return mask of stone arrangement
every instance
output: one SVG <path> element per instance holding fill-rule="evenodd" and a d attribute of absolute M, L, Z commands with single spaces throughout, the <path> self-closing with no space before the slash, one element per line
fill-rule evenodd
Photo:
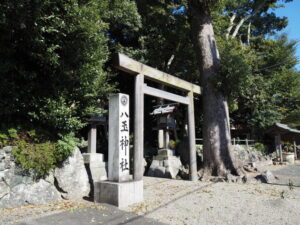
<path fill-rule="evenodd" d="M 23 170 L 15 163 L 11 152 L 13 147 L 9 146 L 0 149 L 0 208 L 22 206 L 20 205 L 37 204 L 46 204 L 55 202 L 64 199 L 77 200 L 89 195 L 90 187 L 87 173 L 84 166 L 83 158 L 78 148 L 74 149 L 73 153 L 67 160 L 63 162 L 61 166 L 56 168 L 54 171 L 50 172 L 48 176 L 43 179 L 36 180 L 32 172 Z"/>

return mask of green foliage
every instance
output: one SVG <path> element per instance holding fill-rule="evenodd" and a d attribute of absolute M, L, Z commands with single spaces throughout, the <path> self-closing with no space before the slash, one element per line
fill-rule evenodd
<path fill-rule="evenodd" d="M 47 172 L 55 167 L 57 163 L 56 152 L 55 144 L 48 142 L 44 143 L 36 144 L 27 143 L 27 142 L 23 140 L 20 140 L 15 143 L 18 147 L 14 148 L 12 152 L 15 158 L 17 163 L 18 163 L 25 169 L 33 169 L 39 176 L 43 176 L 47 174 Z"/>
<path fill-rule="evenodd" d="M 79 140 L 79 139 L 74 136 L 74 133 L 69 133 L 71 134 L 64 135 L 60 135 L 60 139 L 57 142 L 55 147 L 57 155 L 57 157 L 56 155 L 57 161 L 61 161 L 68 157 L 73 151 L 75 147 L 80 145 Z"/>
<path fill-rule="evenodd" d="M 298 109 L 292 110 L 287 112 L 287 114 L 284 118 L 282 122 L 289 125 L 290 126 L 296 126 L 294 127 L 300 126 L 300 108 L 296 108 Z"/>
<path fill-rule="evenodd" d="M 220 73 L 215 82 L 217 87 L 221 90 L 228 96 L 232 96 L 236 95 L 236 92 L 239 92 L 240 87 L 247 82 L 248 77 L 251 76 L 252 69 L 250 61 L 253 61 L 252 57 L 252 52 L 247 49 L 243 49 L 240 44 L 240 43 L 235 40 L 224 40 L 220 39 L 218 43 L 220 48 L 220 55 L 222 60 L 221 69 Z"/>
<path fill-rule="evenodd" d="M 9 140 L 9 138 L 7 134 L 0 132 L 0 148 L 1 148 L 7 145 Z"/>
<path fill-rule="evenodd" d="M 267 149 L 265 145 L 261 143 L 258 142 L 254 144 L 254 148 L 258 151 L 259 151 L 265 155 L 266 153 L 267 155 Z"/>
<path fill-rule="evenodd" d="M 11 128 L 7 129 L 2 129 L 0 132 L 0 148 L 4 147 L 9 144 L 10 144 L 15 140 L 18 138 L 17 129 Z"/>
<path fill-rule="evenodd" d="M 18 131 L 15 129 L 9 129 L 6 133 L 8 134 L 0 133 L 1 142 L 6 141 L 1 147 L 7 144 L 17 146 L 13 149 L 12 153 L 18 163 L 25 169 L 32 169 L 37 175 L 41 177 L 47 174 L 48 171 L 56 167 L 57 164 L 65 160 L 73 151 L 75 147 L 79 145 L 79 141 L 72 133 L 65 135 L 59 135 L 60 139 L 56 142 L 44 141 L 42 137 L 37 135 L 35 130 L 31 130 L 26 132 L 22 131 Z"/>
<path fill-rule="evenodd" d="M 11 139 L 16 139 L 18 137 L 17 130 L 13 128 L 9 129 L 8 130 L 8 134 Z"/>
<path fill-rule="evenodd" d="M 108 24 L 102 20 L 101 16 L 108 6 L 101 1 L 92 0 L 84 1 L 73 0 L 67 1 L 50 0 L 40 1 L 29 1 L 25 0 L 15 1 L 3 0 L 0 4 L 0 30 L 1 34 L 0 41 L 0 73 L 1 77 L 0 90 L 0 104 L 1 110 L 0 115 L 1 121 L 14 122 L 30 121 L 37 125 L 41 125 L 53 132 L 67 133 L 71 131 L 77 132 L 84 125 L 83 121 L 91 114 L 97 113 L 99 106 L 105 101 L 108 94 L 114 90 L 114 85 L 108 83 L 109 79 L 108 74 L 104 70 L 104 64 L 108 59 L 108 39 L 105 34 Z"/>
<path fill-rule="evenodd" d="M 78 131 L 80 129 L 85 125 L 76 114 L 76 107 L 77 107 L 74 102 L 72 105 L 68 105 L 65 99 L 61 97 L 57 100 L 50 99 L 46 99 L 45 104 L 40 110 L 40 115 L 39 119 L 49 126 L 53 126 L 56 130 L 60 132 L 67 133 L 74 131 Z"/>

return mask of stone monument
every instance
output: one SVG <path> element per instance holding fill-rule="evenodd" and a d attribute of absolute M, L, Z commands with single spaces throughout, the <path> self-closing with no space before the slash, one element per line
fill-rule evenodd
<path fill-rule="evenodd" d="M 108 164 L 108 181 L 95 182 L 94 200 L 97 202 L 113 204 L 119 207 L 125 207 L 129 205 L 143 201 L 143 180 L 133 181 L 130 173 L 129 138 L 129 95 L 119 93 L 109 97 L 109 141 Z"/>

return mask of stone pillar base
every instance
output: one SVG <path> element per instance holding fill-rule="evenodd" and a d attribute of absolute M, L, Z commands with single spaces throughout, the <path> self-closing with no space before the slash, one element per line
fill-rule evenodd
<path fill-rule="evenodd" d="M 121 183 L 108 181 L 95 182 L 94 185 L 94 201 L 98 203 L 106 203 L 114 205 L 120 208 L 123 208 L 128 206 L 132 204 L 138 203 L 143 201 L 143 180 L 139 181 L 137 181 L 119 182 Z"/>
<path fill-rule="evenodd" d="M 153 157 L 153 160 L 147 174 L 149 176 L 167 178 L 175 179 L 177 175 L 182 164 L 181 165 L 180 157 L 176 156 L 175 157 L 174 150 L 168 149 L 159 149 L 158 151 L 158 155 Z"/>

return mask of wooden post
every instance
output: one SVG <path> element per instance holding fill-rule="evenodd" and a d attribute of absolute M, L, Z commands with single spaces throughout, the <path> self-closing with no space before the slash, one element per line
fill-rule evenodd
<path fill-rule="evenodd" d="M 189 143 L 189 150 L 190 168 L 189 166 L 190 172 L 190 179 L 191 181 L 195 181 L 198 180 L 197 173 L 197 166 L 196 155 L 195 136 L 195 127 L 194 108 L 194 104 L 193 93 L 191 90 L 188 94 L 189 101 L 188 108 L 188 123 Z"/>
<path fill-rule="evenodd" d="M 295 139 L 293 143 L 294 147 L 294 151 L 295 159 L 296 161 L 298 157 L 297 156 L 297 150 L 296 146 L 296 142 Z"/>
<path fill-rule="evenodd" d="M 283 160 L 282 149 L 281 140 L 281 136 L 282 135 L 278 134 L 278 139 L 279 147 L 280 161 L 282 164 Z"/>
<path fill-rule="evenodd" d="M 236 140 L 237 139 L 233 138 L 233 143 L 234 147 L 236 144 Z"/>
<path fill-rule="evenodd" d="M 280 158 L 280 139 L 279 134 L 276 134 L 275 137 L 275 146 L 277 157 Z"/>
<path fill-rule="evenodd" d="M 144 140 L 144 93 L 143 89 L 144 85 L 144 75 L 142 74 L 138 74 L 135 79 L 135 111 L 134 132 L 134 160 L 133 179 L 136 181 L 142 180 L 143 176 L 143 172 L 144 162 L 143 158 L 144 156 L 144 144 L 143 146 Z"/>
<path fill-rule="evenodd" d="M 246 146 L 248 150 L 248 139 L 246 137 Z"/>
<path fill-rule="evenodd" d="M 282 145 L 280 143 L 279 147 L 280 155 L 280 162 L 283 162 L 283 158 L 282 149 Z"/>

